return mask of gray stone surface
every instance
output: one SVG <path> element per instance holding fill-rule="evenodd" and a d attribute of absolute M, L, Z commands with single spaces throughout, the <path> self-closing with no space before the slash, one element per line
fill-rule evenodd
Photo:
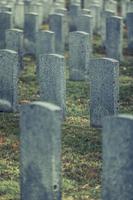
<path fill-rule="evenodd" d="M 69 44 L 68 43 L 68 36 L 69 38 L 68 34 L 69 36 L 69 31 L 68 18 L 68 12 L 66 8 L 58 8 L 55 10 L 56 13 L 60 13 L 64 15 L 64 26 L 63 24 L 64 28 L 65 39 L 65 43 Z"/>
<path fill-rule="evenodd" d="M 91 126 L 97 127 L 101 127 L 103 118 L 106 116 L 110 115 L 117 114 L 118 110 L 119 92 L 119 64 L 117 60 L 106 58 L 100 58 L 102 59 L 97 59 L 91 60 L 89 64 L 90 66 L 90 122 Z"/>
<path fill-rule="evenodd" d="M 55 199 L 61 200 L 61 117 L 60 108 L 54 105 L 44 102 L 32 102 L 32 103 L 25 105 L 21 108 L 20 124 L 21 132 L 20 137 L 21 145 L 20 144 L 21 155 L 20 153 L 21 159 L 21 200 L 51 200 Z"/>
<path fill-rule="evenodd" d="M 76 4 L 71 4 L 73 5 L 70 5 L 69 11 L 68 16 L 69 14 L 69 30 L 70 32 L 75 31 L 77 31 L 78 20 L 78 16 L 80 16 L 82 12 L 81 9 L 80 5 Z"/>
<path fill-rule="evenodd" d="M 108 18 L 115 15 L 115 14 L 116 13 L 111 10 L 106 10 L 102 12 L 101 17 L 102 18 L 101 23 L 101 32 L 102 42 L 103 46 L 105 46 L 106 40 L 106 22 Z"/>
<path fill-rule="evenodd" d="M 65 20 L 64 15 L 59 13 L 57 13 L 49 15 L 49 27 L 51 31 L 55 32 L 55 52 L 58 54 L 62 54 L 63 56 L 64 52 L 65 38 L 64 30 L 65 32 Z"/>
<path fill-rule="evenodd" d="M 56 53 L 55 52 L 55 33 L 51 31 L 47 31 L 41 30 L 38 32 L 37 31 L 36 38 L 36 58 L 37 70 L 39 66 L 39 55 L 44 54 Z"/>
<path fill-rule="evenodd" d="M 0 85 L 0 99 L 3 100 L 9 101 L 12 107 L 12 110 L 15 111 L 16 111 L 17 107 L 17 91 L 18 73 L 18 65 L 19 67 L 18 59 L 18 55 L 15 51 L 9 50 L 0 50 Z"/>
<path fill-rule="evenodd" d="M 114 116 L 108 117 L 104 119 L 103 128 L 103 170 L 102 179 L 103 179 L 102 183 L 103 193 L 102 191 L 103 200 L 132 200 L 133 198 L 133 168 L 132 170 L 133 162 L 133 153 L 132 149 L 133 145 L 133 116 L 127 115 L 117 115 L 119 116 Z"/>
<path fill-rule="evenodd" d="M 24 51 L 23 47 L 24 39 L 23 35 L 23 31 L 19 29 L 10 29 L 6 30 L 6 38 L 5 36 L 6 49 L 13 50 L 17 52 L 19 56 L 19 61 L 20 65 L 19 65 L 22 70 L 23 68 L 23 49 Z"/>
<path fill-rule="evenodd" d="M 130 13 L 127 13 L 126 20 L 127 27 L 128 33 L 128 49 L 131 53 L 132 52 L 133 55 L 133 12 Z"/>
<path fill-rule="evenodd" d="M 70 80 L 77 81 L 85 80 L 85 76 L 87 71 L 87 64 L 90 58 L 90 50 L 89 35 L 88 33 L 79 31 L 75 31 L 70 33 L 69 42 L 69 56 L 70 70 L 70 74 L 69 76 Z"/>
<path fill-rule="evenodd" d="M 60 55 L 56 54 L 46 54 L 44 55 L 40 55 L 39 64 L 39 79 L 40 94 L 41 100 L 56 104 L 62 108 L 62 112 L 64 118 L 65 117 L 66 105 L 66 85 L 65 68 L 64 57 Z"/>
<path fill-rule="evenodd" d="M 90 52 L 92 55 L 93 44 L 92 46 L 93 38 L 93 17 L 90 15 L 80 15 L 78 18 L 78 22 L 77 29 L 78 31 L 82 31 L 88 33 L 89 33 L 89 37 L 90 37 L 89 41 L 90 47 Z"/>
<path fill-rule="evenodd" d="M 5 100 L 0 99 L 0 112 L 8 112 L 12 111 L 12 107 L 10 102 Z"/>
<path fill-rule="evenodd" d="M 14 7 L 14 21 L 15 27 L 23 29 L 24 25 L 24 2 L 22 1 L 16 1 Z"/>
<path fill-rule="evenodd" d="M 115 12 L 116 16 L 117 14 L 117 8 L 118 4 L 117 6 L 118 2 L 114 0 L 110 0 L 108 1 L 107 1 L 106 5 L 106 9 L 109 9 Z"/>
<path fill-rule="evenodd" d="M 0 49 L 4 49 L 5 47 L 5 32 L 6 30 L 11 28 L 12 26 L 12 16 L 10 12 L 0 12 Z"/>
<path fill-rule="evenodd" d="M 106 53 L 107 57 L 112 58 L 119 60 L 123 60 L 123 51 L 122 53 L 123 49 L 123 21 L 121 17 L 115 16 L 111 16 L 113 17 L 108 18 L 106 24 L 107 22 L 106 27 Z"/>
<path fill-rule="evenodd" d="M 38 16 L 36 13 L 27 13 L 26 15 L 25 13 L 24 29 L 24 40 L 25 54 L 35 54 L 35 47 L 36 35 L 36 31 L 37 33 L 39 29 L 39 25 Z"/>
<path fill-rule="evenodd" d="M 101 22 L 101 8 L 99 4 L 94 4 L 96 3 L 93 4 L 90 6 L 91 14 L 93 17 L 93 32 L 97 34 L 101 33 L 100 32 Z"/>

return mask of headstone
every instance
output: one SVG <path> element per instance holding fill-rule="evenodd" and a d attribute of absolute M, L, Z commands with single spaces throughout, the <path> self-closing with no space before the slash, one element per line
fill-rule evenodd
<path fill-rule="evenodd" d="M 40 55 L 39 64 L 39 78 L 40 96 L 41 100 L 56 104 L 62 108 L 62 113 L 63 117 L 65 117 L 66 107 L 66 85 L 65 72 L 65 68 L 64 57 L 60 55 L 56 54 L 47 54 L 43 55 Z"/>
<path fill-rule="evenodd" d="M 91 12 L 91 14 L 93 18 L 93 31 L 95 34 L 99 34 L 100 33 L 101 23 L 101 8 L 99 4 L 93 4 L 90 6 Z"/>
<path fill-rule="evenodd" d="M 80 81 L 85 80 L 86 73 L 87 69 L 87 67 L 86 69 L 88 61 L 90 58 L 90 47 L 89 38 L 90 38 L 88 33 L 79 31 L 75 31 L 70 33 L 69 42 L 69 50 L 70 68 L 70 72 L 69 76 L 70 80 L 76 81 Z"/>
<path fill-rule="evenodd" d="M 121 0 L 121 14 L 124 19 L 126 17 L 127 9 L 127 3 L 130 1 L 128 0 Z"/>
<path fill-rule="evenodd" d="M 123 23 L 122 18 L 117 16 L 112 16 L 114 17 L 111 17 L 107 19 L 106 30 L 106 53 L 108 58 L 113 58 L 119 60 L 123 60 L 123 55 L 122 50 L 123 52 Z"/>
<path fill-rule="evenodd" d="M 20 68 L 23 69 L 23 38 L 24 40 L 23 35 L 23 31 L 19 29 L 8 29 L 6 32 L 6 49 L 13 50 L 17 52 L 19 56 L 19 58 Z"/>
<path fill-rule="evenodd" d="M 116 115 L 118 116 L 114 116 L 108 117 L 104 119 L 103 128 L 103 166 L 102 179 L 103 179 L 102 183 L 103 193 L 102 191 L 103 200 L 111 199 L 112 200 L 132 200 L 133 194 L 133 173 L 132 169 L 133 163 L 133 153 L 132 149 L 133 145 L 133 116 L 131 115 Z"/>
<path fill-rule="evenodd" d="M 19 64 L 18 61 L 18 56 L 16 52 L 11 50 L 0 50 L 0 85 L 0 99 L 8 101 L 11 105 L 13 111 L 16 111 L 17 109 L 17 91 L 18 73 Z M 0 111 L 4 111 L 2 110 L 0 110 Z"/>
<path fill-rule="evenodd" d="M 78 17 L 78 26 L 77 27 L 78 31 L 82 31 L 88 33 L 89 33 L 89 38 L 90 36 L 89 40 L 90 44 L 90 53 L 92 53 L 93 49 L 92 51 L 93 47 L 93 44 L 92 46 L 93 40 L 93 17 L 90 15 L 82 15 Z"/>
<path fill-rule="evenodd" d="M 60 13 L 64 15 L 64 31 L 65 39 L 65 43 L 68 43 L 69 27 L 68 26 L 68 13 L 66 8 L 59 8 L 55 10 L 56 13 Z"/>
<path fill-rule="evenodd" d="M 16 1 L 15 5 L 14 14 L 15 27 L 18 28 L 19 28 L 23 29 L 24 25 L 24 2 L 20 2 Z"/>
<path fill-rule="evenodd" d="M 43 200 L 45 199 L 50 200 L 56 199 L 57 200 L 61 200 L 61 121 L 60 108 L 54 105 L 44 102 L 32 102 L 32 103 L 25 105 L 21 108 L 20 125 L 21 132 L 20 137 L 21 144 L 20 146 L 21 154 L 20 152 L 21 160 L 21 200 Z"/>
<path fill-rule="evenodd" d="M 77 4 L 73 4 L 71 5 L 70 6 L 69 11 L 68 15 L 69 13 L 69 30 L 70 32 L 75 31 L 77 31 L 78 19 L 77 20 L 78 16 L 80 16 L 82 12 L 81 9 L 81 7 Z"/>
<path fill-rule="evenodd" d="M 82 14 L 85 15 L 91 15 L 91 10 L 87 9 L 82 9 Z"/>
<path fill-rule="evenodd" d="M 132 12 L 133 12 L 133 2 L 131 1 L 132 2 L 127 2 L 127 13 Z"/>
<path fill-rule="evenodd" d="M 0 12 L 0 49 L 4 49 L 5 47 L 5 34 L 6 30 L 12 28 L 12 16 L 10 12 Z"/>
<path fill-rule="evenodd" d="M 110 0 L 107 2 L 106 9 L 110 9 L 111 10 L 116 13 L 114 14 L 117 15 L 117 2 L 118 1 Z"/>
<path fill-rule="evenodd" d="M 126 20 L 127 27 L 128 41 L 128 51 L 133 54 L 133 12 L 129 13 L 127 13 Z"/>
<path fill-rule="evenodd" d="M 25 14 L 24 30 L 24 40 L 25 54 L 35 54 L 35 47 L 36 33 L 38 32 L 39 28 L 38 15 L 35 13 L 29 13 Z"/>
<path fill-rule="evenodd" d="M 118 110 L 119 90 L 119 64 L 116 60 L 108 58 L 100 58 L 102 59 L 97 59 L 91 60 L 89 64 L 90 66 L 90 72 L 89 70 L 90 78 L 90 122 L 91 126 L 96 127 L 101 127 L 102 125 L 102 121 L 105 116 L 117 114 Z"/>
<path fill-rule="evenodd" d="M 105 46 L 106 40 L 106 29 L 107 19 L 110 17 L 116 15 L 114 14 L 116 13 L 111 10 L 105 10 L 104 12 L 103 10 L 102 16 L 101 27 L 101 31 L 102 45 Z"/>
<path fill-rule="evenodd" d="M 49 27 L 51 31 L 55 32 L 55 52 L 58 54 L 62 54 L 63 56 L 64 52 L 65 38 L 64 30 L 65 32 L 65 26 L 64 22 L 65 18 L 64 20 L 64 15 L 59 13 L 59 14 L 56 13 L 54 14 L 49 15 Z"/>
<path fill-rule="evenodd" d="M 37 70 L 38 72 L 39 64 L 39 56 L 43 54 L 50 54 L 55 53 L 55 33 L 51 31 L 47 31 L 41 30 L 38 32 L 37 31 L 36 38 L 36 56 Z"/>
<path fill-rule="evenodd" d="M 31 12 L 36 13 L 37 13 L 38 17 L 38 19 L 39 27 L 42 23 L 43 21 L 43 8 L 42 4 L 43 3 L 33 2 L 30 4 L 30 8 Z"/>

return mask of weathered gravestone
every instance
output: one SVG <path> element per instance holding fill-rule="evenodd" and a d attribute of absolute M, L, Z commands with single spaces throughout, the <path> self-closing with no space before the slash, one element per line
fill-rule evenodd
<path fill-rule="evenodd" d="M 89 9 L 82 9 L 82 14 L 85 15 L 91 15 L 91 10 Z"/>
<path fill-rule="evenodd" d="M 68 24 L 68 12 L 66 8 L 57 8 L 56 10 L 55 8 L 55 13 L 60 13 L 64 15 L 64 31 L 65 39 L 65 43 L 68 43 L 69 27 Z"/>
<path fill-rule="evenodd" d="M 64 24 L 65 20 L 64 22 L 65 19 L 63 14 L 58 13 L 58 14 L 56 13 L 54 14 L 49 15 L 49 27 L 51 31 L 55 32 L 55 52 L 58 54 L 64 54 L 65 37 L 64 30 L 65 32 L 65 22 Z"/>
<path fill-rule="evenodd" d="M 127 13 L 126 20 L 127 27 L 128 33 L 127 31 L 128 35 L 128 48 L 129 52 L 133 54 L 133 12 L 129 13 Z"/>
<path fill-rule="evenodd" d="M 24 25 L 24 2 L 20 1 L 16 1 L 15 5 L 14 14 L 14 19 L 15 27 L 23 29 Z"/>
<path fill-rule="evenodd" d="M 113 58 L 119 60 L 123 60 L 123 52 L 122 54 L 123 48 L 123 22 L 121 17 L 115 16 L 111 16 L 113 17 L 108 18 L 106 24 L 107 22 L 106 27 L 106 53 L 108 58 Z"/>
<path fill-rule="evenodd" d="M 13 50 L 17 52 L 19 57 L 19 61 L 20 65 L 19 65 L 22 70 L 23 68 L 23 44 L 24 40 L 23 35 L 23 31 L 19 29 L 8 29 L 6 32 L 5 42 L 6 44 L 6 49 Z"/>
<path fill-rule="evenodd" d="M 25 54 L 35 54 L 35 49 L 36 33 L 37 33 L 39 29 L 39 25 L 38 16 L 36 13 L 27 13 L 26 15 L 25 13 L 24 29 L 24 40 Z"/>
<path fill-rule="evenodd" d="M 89 38 L 90 38 L 88 33 L 79 31 L 75 31 L 70 33 L 69 42 L 69 54 L 70 68 L 70 72 L 69 76 L 70 80 L 77 81 L 85 80 L 85 76 L 87 71 L 87 65 L 88 61 L 90 58 L 90 47 Z"/>
<path fill-rule="evenodd" d="M 20 144 L 21 155 L 20 153 L 21 159 L 21 200 L 53 200 L 53 199 L 57 200 L 61 200 L 61 119 L 60 108 L 54 105 L 44 102 L 34 102 L 23 106 L 21 109 L 20 125 L 21 131 L 20 137 L 21 145 Z"/>
<path fill-rule="evenodd" d="M 130 2 L 127 2 L 127 13 L 132 12 L 133 12 L 133 2 L 132 1 L 128 1 Z"/>
<path fill-rule="evenodd" d="M 18 55 L 15 51 L 9 50 L 0 50 L 0 85 L 0 99 L 5 100 L 9 102 L 10 102 L 13 112 L 17 110 L 17 91 L 18 73 L 19 66 L 18 59 Z M 3 111 L 1 108 L 0 111 Z"/>
<path fill-rule="evenodd" d="M 32 1 L 34 2 L 31 2 L 30 7 L 30 11 L 34 13 L 37 13 L 38 17 L 38 19 L 39 27 L 42 23 L 43 19 L 43 4 L 41 3 L 39 3 L 35 1 L 36 2 Z"/>
<path fill-rule="evenodd" d="M 113 11 L 113 13 L 114 11 L 117 16 L 117 3 L 119 2 L 112 0 L 108 0 L 110 1 L 107 1 L 106 5 L 106 9 L 109 9 Z"/>
<path fill-rule="evenodd" d="M 39 82 L 40 92 L 40 96 L 41 100 L 49 102 L 59 106 L 62 108 L 62 113 L 63 117 L 65 117 L 66 105 L 66 87 L 65 68 L 64 57 L 60 55 L 56 54 L 46 54 L 44 55 L 40 55 L 39 64 L 39 79 L 38 77 Z"/>
<path fill-rule="evenodd" d="M 0 12 L 0 49 L 4 49 L 5 47 L 5 34 L 6 30 L 12 28 L 12 16 L 10 12 Z"/>
<path fill-rule="evenodd" d="M 107 19 L 110 17 L 115 15 L 115 12 L 111 10 L 106 10 L 102 12 L 101 17 L 102 18 L 101 23 L 101 31 L 102 45 L 105 46 L 106 40 L 106 29 Z"/>
<path fill-rule="evenodd" d="M 91 14 L 93 17 L 93 32 L 97 34 L 101 33 L 100 32 L 101 24 L 101 8 L 99 4 L 93 4 L 90 6 Z"/>
<path fill-rule="evenodd" d="M 119 116 L 114 116 L 108 117 L 104 119 L 103 128 L 103 168 L 102 179 L 103 179 L 102 183 L 103 193 L 102 191 L 103 200 L 132 200 L 133 196 L 133 168 L 132 170 L 133 162 L 133 153 L 132 149 L 133 145 L 133 116 L 129 115 L 117 115 Z"/>
<path fill-rule="evenodd" d="M 100 59 L 95 59 L 90 61 L 89 66 L 90 64 L 90 69 L 89 73 L 90 77 L 90 122 L 91 126 L 97 127 L 101 127 L 103 118 L 106 116 L 110 115 L 117 114 L 118 110 L 119 90 L 119 64 L 117 60 L 106 58 L 102 58 Z"/>
<path fill-rule="evenodd" d="M 80 16 L 82 11 L 81 12 L 81 8 L 80 5 L 76 4 L 74 4 L 70 5 L 70 6 L 68 14 L 69 16 L 68 15 L 69 19 L 69 30 L 70 32 L 75 31 L 77 31 L 78 20 L 78 16 Z"/>
<path fill-rule="evenodd" d="M 51 31 L 47 31 L 41 30 L 37 32 L 36 37 L 36 58 L 37 70 L 38 72 L 39 64 L 39 56 L 42 54 L 50 54 L 55 53 L 55 33 Z"/>
<path fill-rule="evenodd" d="M 93 40 L 93 17 L 90 15 L 80 15 L 78 18 L 78 24 L 77 29 L 78 31 L 82 31 L 88 33 L 89 33 L 89 38 L 90 36 L 89 40 L 90 48 L 90 54 L 92 54 L 93 48 L 93 44 L 92 46 Z"/>

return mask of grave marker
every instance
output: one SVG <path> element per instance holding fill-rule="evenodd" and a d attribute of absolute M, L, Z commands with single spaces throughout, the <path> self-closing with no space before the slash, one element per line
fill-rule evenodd
<path fill-rule="evenodd" d="M 97 59 L 91 60 L 89 64 L 90 66 L 90 72 L 89 70 L 90 78 L 90 122 L 91 126 L 97 127 L 101 127 L 103 118 L 106 116 L 111 115 L 117 114 L 118 110 L 119 90 L 119 65 L 118 61 L 113 59 L 107 58 L 100 58 L 102 59 Z"/>
<path fill-rule="evenodd" d="M 25 105 L 21 108 L 20 125 L 21 130 L 20 139 L 21 143 L 20 148 L 21 152 L 20 156 L 21 156 L 21 199 L 24 200 L 45 200 L 43 199 L 51 200 L 55 199 L 56 200 L 61 200 L 61 119 L 60 108 L 54 105 L 44 102 L 32 102 L 31 104 Z"/>
<path fill-rule="evenodd" d="M 103 193 L 103 200 L 111 199 L 112 200 L 131 200 L 133 196 L 133 173 L 132 169 L 133 163 L 133 153 L 132 149 L 133 145 L 133 116 L 127 115 L 120 115 L 116 116 L 112 116 L 104 118 L 103 129 L 103 171 L 102 175 L 103 179 L 102 183 Z"/>

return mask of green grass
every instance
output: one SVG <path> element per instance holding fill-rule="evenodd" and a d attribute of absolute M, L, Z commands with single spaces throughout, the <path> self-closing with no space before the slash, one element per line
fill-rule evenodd
<path fill-rule="evenodd" d="M 63 200 L 100 200 L 101 192 L 101 180 L 102 158 L 101 129 L 97 129 L 91 128 L 89 124 L 89 83 L 81 82 L 72 82 L 67 79 L 67 116 L 62 128 L 62 172 Z M 0 113 L 0 184 L 0 200 L 20 200 L 19 177 L 19 133 L 20 135 L 19 126 L 19 113 Z M 126 56 L 120 66 L 120 113 L 128 113 L 133 114 L 133 58 Z M 20 76 L 19 85 L 19 102 L 22 103 L 39 99 L 34 60 L 28 58 L 24 58 L 25 68 Z M 96 40 L 97 50 L 99 45 L 99 38 L 95 38 Z M 100 56 L 99 52 L 96 53 Z"/>

